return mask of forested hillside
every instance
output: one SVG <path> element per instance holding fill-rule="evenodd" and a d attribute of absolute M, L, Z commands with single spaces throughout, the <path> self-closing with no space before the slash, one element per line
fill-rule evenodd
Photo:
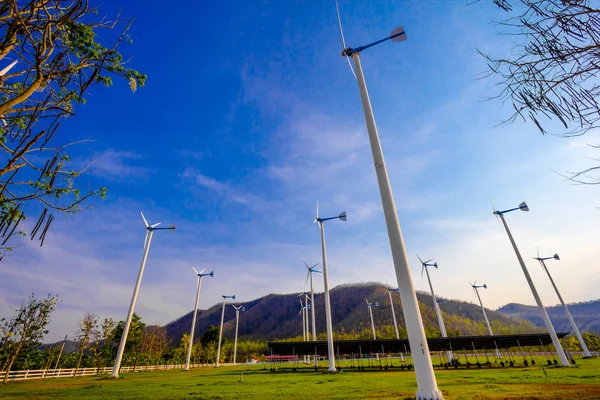
<path fill-rule="evenodd" d="M 570 312 L 580 331 L 600 332 L 600 300 L 586 302 L 569 304 L 568 307 Z M 531 322 L 537 326 L 543 327 L 544 323 L 541 315 L 537 307 L 513 303 L 510 303 L 497 310 L 497 311 L 509 316 L 524 319 Z M 556 306 L 546 307 L 548 313 L 557 331 L 571 332 L 572 328 L 561 304 Z"/>
<path fill-rule="evenodd" d="M 380 307 L 374 309 L 374 318 L 379 338 L 394 338 L 391 309 L 385 285 L 377 283 L 367 283 L 337 286 L 330 292 L 335 335 L 341 338 L 372 338 L 369 316 L 365 298 L 372 302 L 379 302 Z M 293 294 L 272 294 L 244 303 L 246 311 L 241 314 L 239 325 L 239 334 L 241 338 L 269 340 L 292 338 L 302 334 L 302 321 L 299 313 L 300 307 L 298 293 Z M 488 333 L 480 307 L 471 303 L 455 300 L 450 300 L 440 304 L 449 335 L 483 335 Z M 539 329 L 527 321 L 509 317 L 499 312 L 487 310 L 495 334 L 533 332 Z M 430 294 L 418 293 L 421 311 L 428 336 L 433 337 L 440 335 L 437 321 Z M 211 325 L 219 326 L 221 315 L 221 304 L 217 304 L 206 310 L 199 310 L 195 335 L 201 335 Z M 192 311 L 178 319 L 166 325 L 168 335 L 176 343 L 191 327 Z M 324 296 L 320 293 L 315 295 L 317 333 L 324 339 L 325 331 Z M 224 334 L 230 337 L 235 327 L 235 312 L 233 307 L 227 306 L 225 316 Z M 404 322 L 399 295 L 393 292 L 393 298 L 401 336 L 406 337 Z"/>

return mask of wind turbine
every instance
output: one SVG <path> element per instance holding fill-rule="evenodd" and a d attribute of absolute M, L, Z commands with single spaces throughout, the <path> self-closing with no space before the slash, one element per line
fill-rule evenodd
<path fill-rule="evenodd" d="M 209 273 L 204 273 L 205 269 L 199 272 L 193 267 L 192 268 L 197 277 L 197 291 L 195 301 L 195 307 L 194 309 L 192 323 L 188 348 L 186 359 L 186 363 L 184 369 L 185 371 L 189 371 L 189 367 L 194 337 L 196 320 L 198 308 L 200 294 L 202 279 L 205 275 L 206 276 L 214 277 L 214 270 Z"/>
<path fill-rule="evenodd" d="M 234 300 L 235 300 L 235 295 L 222 295 L 223 299 L 222 311 L 222 315 L 219 334 L 218 348 L 217 351 L 215 367 L 219 367 L 220 355 L 220 350 L 221 346 L 223 329 L 224 319 L 224 315 L 225 311 L 226 301 L 228 298 Z"/>
<path fill-rule="evenodd" d="M 305 261 L 304 263 L 307 269 L 307 281 L 310 280 L 310 284 L 311 304 L 312 305 L 311 310 L 312 333 L 313 341 L 316 341 L 316 331 L 314 297 L 313 277 L 312 276 L 313 273 L 321 273 L 321 271 L 314 268 L 319 265 L 319 263 L 312 265 L 314 266 L 309 267 Z M 315 363 L 316 365 L 316 358 Z"/>
<path fill-rule="evenodd" d="M 304 317 L 305 317 L 306 331 L 306 336 L 305 341 L 308 341 L 310 337 L 310 328 L 309 321 L 308 310 L 311 309 L 311 304 L 309 304 L 310 298 L 307 296 L 311 293 L 309 292 L 303 292 L 297 296 L 300 297 L 304 296 L 304 304 L 307 310 Z"/>
<path fill-rule="evenodd" d="M 373 339 L 376 340 L 377 340 L 376 336 L 376 332 L 374 324 L 373 314 L 372 311 L 372 307 L 377 307 L 379 306 L 378 302 L 373 303 L 369 303 L 368 299 L 365 298 L 365 300 L 367 304 L 369 310 L 372 328 L 373 335 Z"/>
<path fill-rule="evenodd" d="M 300 300 L 301 310 L 303 322 L 303 339 L 305 342 L 309 340 L 310 335 L 309 334 L 309 325 L 308 310 L 311 309 L 309 302 L 309 298 L 308 296 L 309 292 L 303 292 L 298 295 L 298 297 L 304 296 L 305 301 L 303 305 L 301 298 Z M 306 354 L 304 357 L 304 362 L 308 364 L 308 358 Z"/>
<path fill-rule="evenodd" d="M 175 225 L 172 225 L 166 228 L 157 228 L 161 223 L 159 222 L 153 225 L 149 225 L 142 212 L 141 215 L 146 227 L 146 232 L 143 257 L 137 279 L 129 309 L 120 342 L 111 377 L 117 378 L 119 374 L 123 355 L 132 318 L 142 278 L 147 259 L 152 238 L 154 231 L 161 230 L 167 230 L 171 232 L 175 231 Z"/>
<path fill-rule="evenodd" d="M 389 36 L 383 39 L 355 49 L 346 46 L 343 32 L 338 4 L 336 0 L 336 7 L 343 50 L 342 55 L 348 60 L 351 56 L 356 69 L 356 76 L 359 88 L 373 159 L 388 233 L 391 250 L 407 328 L 409 342 L 413 359 L 417 382 L 416 398 L 438 400 L 443 398 L 442 392 L 438 389 L 426 336 L 404 244 L 401 229 L 379 137 L 360 60 L 359 53 L 368 48 L 388 40 L 396 42 L 406 40 L 407 36 L 403 28 L 399 27 L 391 32 Z"/>
<path fill-rule="evenodd" d="M 556 260 L 560 260 L 559 254 L 555 254 L 551 257 L 539 258 L 539 250 L 538 248 L 538 256 L 534 259 L 538 260 L 547 274 L 552 284 L 563 307 L 572 327 L 575 334 L 579 341 L 582 348 L 584 354 L 584 358 L 588 358 L 592 357 L 592 356 L 578 328 L 576 324 L 555 283 L 550 273 L 545 264 L 545 260 L 549 260 L 552 259 Z"/>
<path fill-rule="evenodd" d="M 400 293 L 398 288 L 394 289 L 389 288 L 385 291 L 389 294 L 390 303 L 393 319 L 394 327 L 395 329 L 396 339 L 400 340 L 399 333 L 397 322 L 394 308 L 392 296 L 392 292 L 396 292 Z"/>
<path fill-rule="evenodd" d="M 239 316 L 240 312 L 246 311 L 245 310 L 245 306 L 241 305 L 237 307 L 234 305 L 231 306 L 235 309 L 236 315 L 236 328 L 235 333 L 234 350 L 233 361 L 233 365 L 236 365 L 237 353 L 237 342 L 238 334 Z"/>
<path fill-rule="evenodd" d="M 318 201 L 317 200 L 316 217 L 313 223 L 319 222 L 321 237 L 322 258 L 324 285 L 324 293 L 326 317 L 326 325 L 328 348 L 328 356 L 329 366 L 328 371 L 332 373 L 336 372 L 333 342 L 333 336 L 332 321 L 330 300 L 329 291 L 328 280 L 327 263 L 326 250 L 324 228 L 324 221 L 338 219 L 345 222 L 347 219 L 345 211 L 334 217 L 321 218 L 319 215 Z"/>
<path fill-rule="evenodd" d="M 426 273 L 433 301 L 436 314 L 442 337 L 447 337 L 447 334 L 441 311 L 439 307 L 437 298 L 436 298 L 430 277 L 427 267 L 433 267 L 438 269 L 438 265 L 436 261 L 434 264 L 429 263 L 434 259 L 431 259 L 424 261 L 417 256 L 422 265 L 422 269 L 421 278 L 424 272 Z"/>
<path fill-rule="evenodd" d="M 439 302 L 436 297 L 434 291 L 427 267 L 432 267 L 438 269 L 437 261 L 433 264 L 429 263 L 434 259 L 430 259 L 424 262 L 419 256 L 417 256 L 422 265 L 422 269 L 421 278 L 424 272 L 426 273 L 432 296 L 434 307 L 438 321 L 442 337 L 447 337 L 447 333 L 445 325 L 443 319 L 440 307 L 439 306 Z M 451 351 L 446 351 L 448 362 L 451 363 L 453 357 Z M 443 299 L 442 302 L 446 302 Z"/>
<path fill-rule="evenodd" d="M 485 309 L 482 303 L 482 301 L 478 292 L 479 287 L 480 288 L 487 289 L 487 285 L 486 284 L 480 285 L 476 285 L 477 281 L 473 282 L 475 283 L 469 283 L 472 287 L 477 297 L 481 307 L 482 311 L 488 330 L 490 336 L 494 335 Z M 497 349 L 496 347 L 496 355 L 499 360 L 501 358 L 498 347 Z"/>
<path fill-rule="evenodd" d="M 517 210 L 526 211 L 530 211 L 526 203 L 527 202 L 521 202 L 518 207 L 502 211 L 494 210 L 493 214 L 499 217 L 506 231 L 520 265 L 541 313 L 547 329 L 559 358 L 562 366 L 570 366 L 569 360 L 568 360 L 550 319 L 532 280 L 508 226 L 505 220 L 504 214 L 510 212 Z"/>

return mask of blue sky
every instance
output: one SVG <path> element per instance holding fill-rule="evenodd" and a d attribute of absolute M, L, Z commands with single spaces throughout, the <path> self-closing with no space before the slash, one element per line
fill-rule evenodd
<path fill-rule="evenodd" d="M 269 294 L 303 291 L 305 274 L 302 262 L 320 262 L 319 228 L 312 223 L 317 197 L 322 216 L 347 211 L 348 223 L 335 221 L 327 225 L 330 285 L 373 280 L 394 285 L 395 278 L 357 85 L 342 56 L 334 2 L 230 2 L 207 8 L 200 2 L 189 3 L 184 12 L 166 13 L 160 2 L 103 3 L 100 11 L 112 15 L 122 6 L 123 15 L 137 18 L 132 30 L 134 45 L 122 47 L 132 66 L 149 75 L 147 86 L 132 94 L 124 81 L 108 88 L 95 87 L 86 104 L 60 128 L 65 137 L 92 138 L 94 142 L 73 150 L 74 161 L 82 165 L 94 159 L 95 170 L 83 178 L 82 184 L 109 187 L 108 199 L 93 201 L 94 211 L 56 219 L 42 249 L 29 242 L 0 264 L 0 315 L 9 315 L 27 294 L 57 293 L 62 300 L 53 319 L 49 341 L 73 334 L 85 311 L 124 320 L 142 256 L 144 232 L 140 211 L 152 222 L 177 223 L 176 233 L 158 232 L 154 238 L 136 309 L 148 323 L 166 323 L 193 309 L 195 278 L 191 266 L 215 270 L 215 277 L 203 285 L 201 308 L 216 304 L 222 294 L 234 294 L 243 301 Z M 355 47 L 386 36 L 398 25 L 404 25 L 409 39 L 401 43 L 385 43 L 361 55 L 417 290 L 427 290 L 416 255 L 436 259 L 440 267 L 431 274 L 438 295 L 475 302 L 468 282 L 476 279 L 490 287 L 481 297 L 488 308 L 496 308 L 510 302 L 533 304 L 532 296 L 501 225 L 492 216 L 492 204 L 508 209 L 527 199 L 532 212 L 506 216 L 546 305 L 558 302 L 536 261 L 530 259 L 540 246 L 543 254 L 560 253 L 562 261 L 549 265 L 567 302 L 596 299 L 600 282 L 597 239 L 597 188 L 570 185 L 557 173 L 591 166 L 596 152 L 585 145 L 597 137 L 567 139 L 540 135 L 530 123 L 496 127 L 511 112 L 498 101 L 482 101 L 499 90 L 494 80 L 480 79 L 487 67 L 475 49 L 498 55 L 511 54 L 511 39 L 497 35 L 492 20 L 504 17 L 501 11 L 486 2 L 468 7 L 464 2 L 340 1 L 347 45 Z"/>

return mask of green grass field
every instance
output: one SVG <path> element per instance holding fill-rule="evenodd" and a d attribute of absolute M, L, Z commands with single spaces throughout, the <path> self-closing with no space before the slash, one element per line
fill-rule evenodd
<path fill-rule="evenodd" d="M 308 369 L 297 372 L 285 371 L 271 372 L 262 365 L 217 368 L 205 367 L 188 372 L 180 371 L 125 373 L 123 379 L 114 380 L 106 376 L 14 382 L 0 385 L 0 398 L 29 399 L 262 399 L 398 399 L 413 398 L 416 390 L 414 371 L 357 371 L 346 368 L 341 373 L 333 375 Z M 447 399 L 600 399 L 600 359 L 578 360 L 579 365 L 571 368 L 549 367 L 541 368 L 540 363 L 536 367 L 495 369 L 483 368 L 436 370 L 439 386 Z M 240 383 L 241 372 L 244 378 Z"/>

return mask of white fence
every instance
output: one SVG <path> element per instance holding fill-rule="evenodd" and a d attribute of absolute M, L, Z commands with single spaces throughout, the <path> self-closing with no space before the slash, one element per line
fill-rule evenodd
<path fill-rule="evenodd" d="M 89 376 L 112 373 L 113 366 L 108 367 L 94 368 L 81 368 L 76 371 L 76 368 L 64 369 L 49 369 L 39 370 L 9 371 L 8 381 L 18 381 L 36 379 L 66 378 L 70 377 Z M 150 366 L 140 365 L 135 368 L 135 372 L 155 371 L 183 369 L 185 364 L 174 364 L 172 365 L 148 365 Z M 134 366 L 123 366 L 120 373 L 127 372 L 133 372 Z M 214 364 L 190 364 L 190 368 L 196 368 L 206 366 L 211 366 Z M 3 380 L 6 373 L 5 371 L 0 371 L 0 381 Z M 229 364 L 220 364 L 223 365 L 231 365 Z"/>

